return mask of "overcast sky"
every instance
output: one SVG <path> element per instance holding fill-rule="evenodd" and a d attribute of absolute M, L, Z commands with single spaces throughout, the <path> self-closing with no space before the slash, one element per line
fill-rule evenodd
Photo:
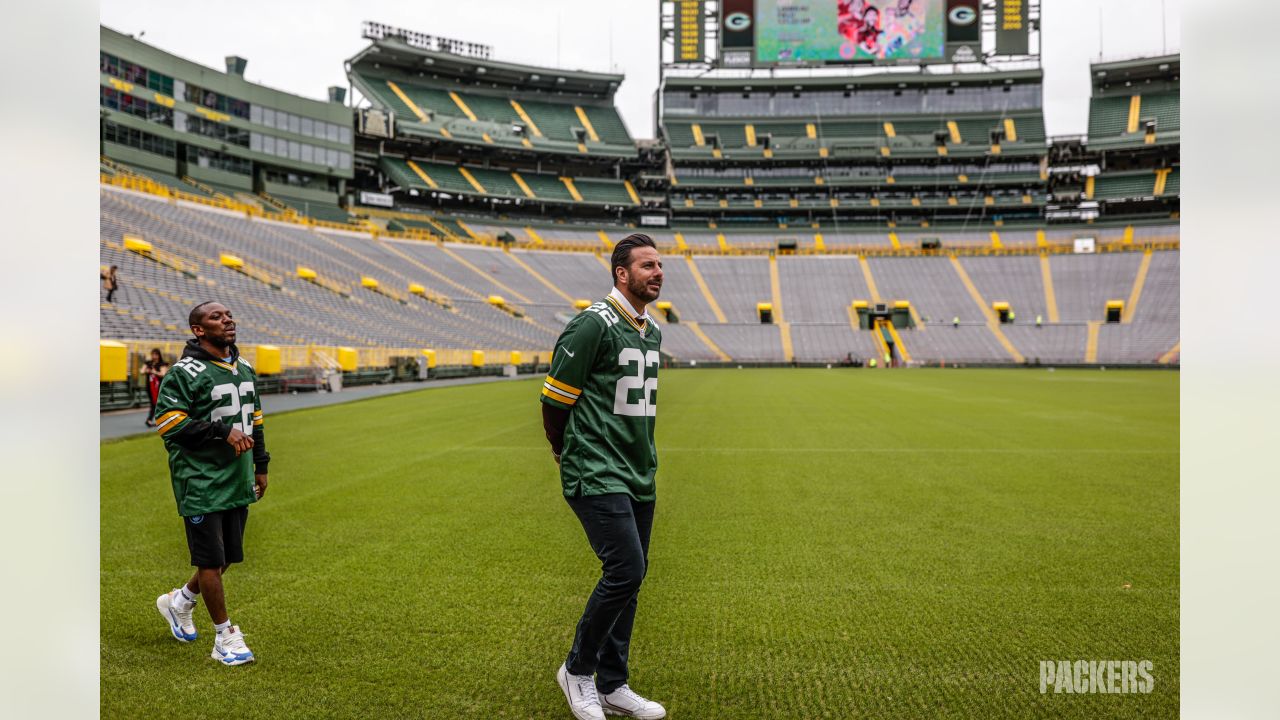
<path fill-rule="evenodd" d="M 615 100 L 633 137 L 653 137 L 653 98 L 658 81 L 657 1 L 528 0 L 364 0 L 355 3 L 332 0 L 223 0 L 213 5 L 169 0 L 100 0 L 101 23 L 122 32 L 140 35 L 143 41 L 196 62 L 222 69 L 225 55 L 238 54 L 248 59 L 246 79 L 305 96 L 323 99 L 328 85 L 347 85 L 342 63 L 368 44 L 360 36 L 360 23 L 368 20 L 492 46 L 494 59 L 552 67 L 620 72 L 627 76 Z M 1042 0 L 1046 130 L 1050 135 L 1083 134 L 1087 127 L 1088 63 L 1102 53 L 1108 58 L 1176 52 L 1179 48 L 1181 0 Z"/>

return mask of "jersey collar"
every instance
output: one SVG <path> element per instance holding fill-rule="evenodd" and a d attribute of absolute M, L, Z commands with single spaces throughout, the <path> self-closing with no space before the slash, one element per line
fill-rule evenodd
<path fill-rule="evenodd" d="M 645 332 L 651 319 L 647 311 L 642 315 L 636 313 L 633 307 L 616 286 L 610 290 L 608 297 L 634 328 L 643 335 Z"/>

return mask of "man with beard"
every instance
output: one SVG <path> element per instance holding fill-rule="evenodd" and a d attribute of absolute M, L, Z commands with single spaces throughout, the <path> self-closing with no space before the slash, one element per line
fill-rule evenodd
<path fill-rule="evenodd" d="M 227 614 L 222 577 L 231 564 L 243 561 L 243 539 L 249 505 L 262 497 L 267 487 L 268 454 L 265 445 L 262 414 L 255 389 L 256 374 L 248 362 L 240 357 L 236 345 L 236 324 L 229 309 L 216 302 L 204 302 L 191 310 L 188 323 L 195 337 L 187 342 L 181 359 L 169 370 L 160 386 L 155 425 L 168 451 L 172 485 L 179 515 L 183 518 L 191 561 L 197 572 L 182 586 L 159 596 L 155 603 L 173 637 L 186 644 L 198 636 L 191 616 L 199 598 L 204 598 L 216 632 L 211 657 L 228 667 L 253 662 L 254 658 L 238 626 L 233 626 Z"/>
<path fill-rule="evenodd" d="M 658 298 L 663 278 L 662 261 L 651 237 L 634 233 L 618 243 L 613 250 L 611 268 L 614 287 L 604 300 L 594 303 L 569 322 L 557 342 L 541 395 L 545 431 L 560 472 L 563 495 L 579 520 L 602 567 L 602 575 L 582 613 L 568 657 L 557 671 L 557 680 L 577 720 L 603 720 L 604 713 L 651 720 L 666 717 L 663 706 L 640 696 L 627 685 L 629 647 L 640 587 L 647 570 L 647 555 L 654 513 L 657 460 L 654 432 L 661 333 L 645 307 Z"/>

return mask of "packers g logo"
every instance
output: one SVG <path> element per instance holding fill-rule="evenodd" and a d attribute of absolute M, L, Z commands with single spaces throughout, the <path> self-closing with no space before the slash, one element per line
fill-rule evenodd
<path fill-rule="evenodd" d="M 973 8 L 966 6 L 956 6 L 948 14 L 948 18 L 953 24 L 960 25 L 968 25 L 973 23 L 977 18 L 977 13 Z"/>
<path fill-rule="evenodd" d="M 735 12 L 725 17 L 725 28 L 732 31 L 743 31 L 750 27 L 752 22 L 751 18 L 747 13 L 741 12 Z"/>

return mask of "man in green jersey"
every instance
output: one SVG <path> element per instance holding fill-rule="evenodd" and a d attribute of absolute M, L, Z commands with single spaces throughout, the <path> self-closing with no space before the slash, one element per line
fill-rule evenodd
<path fill-rule="evenodd" d="M 241 665 L 255 660 L 238 626 L 233 626 L 227 614 L 221 577 L 231 564 L 243 561 L 243 537 L 249 506 L 266 492 L 268 460 L 253 368 L 237 353 L 235 323 L 231 311 L 217 302 L 205 302 L 192 309 L 188 321 L 194 336 L 161 384 L 156 409 L 156 431 L 161 434 L 168 453 L 172 485 L 179 515 L 183 518 L 191 560 L 197 571 L 184 585 L 158 597 L 156 605 L 176 640 L 187 643 L 198 637 L 191 617 L 199 597 L 203 596 L 216 630 L 211 657 L 225 665 Z"/>
<path fill-rule="evenodd" d="M 591 547 L 602 563 L 602 574 L 578 623 L 571 650 L 556 675 L 574 716 L 580 720 L 602 720 L 605 713 L 653 720 L 665 717 L 665 708 L 636 694 L 627 684 L 629 646 L 641 583 L 647 571 L 647 555 L 654 513 L 657 460 L 654 433 L 661 332 L 644 308 L 659 296 L 663 278 L 661 259 L 654 243 L 646 234 L 633 234 L 616 244 L 612 256 L 613 289 L 606 298 L 588 307 L 568 323 L 556 344 L 541 396 L 545 430 L 560 471 L 563 495 L 581 523 Z"/>

